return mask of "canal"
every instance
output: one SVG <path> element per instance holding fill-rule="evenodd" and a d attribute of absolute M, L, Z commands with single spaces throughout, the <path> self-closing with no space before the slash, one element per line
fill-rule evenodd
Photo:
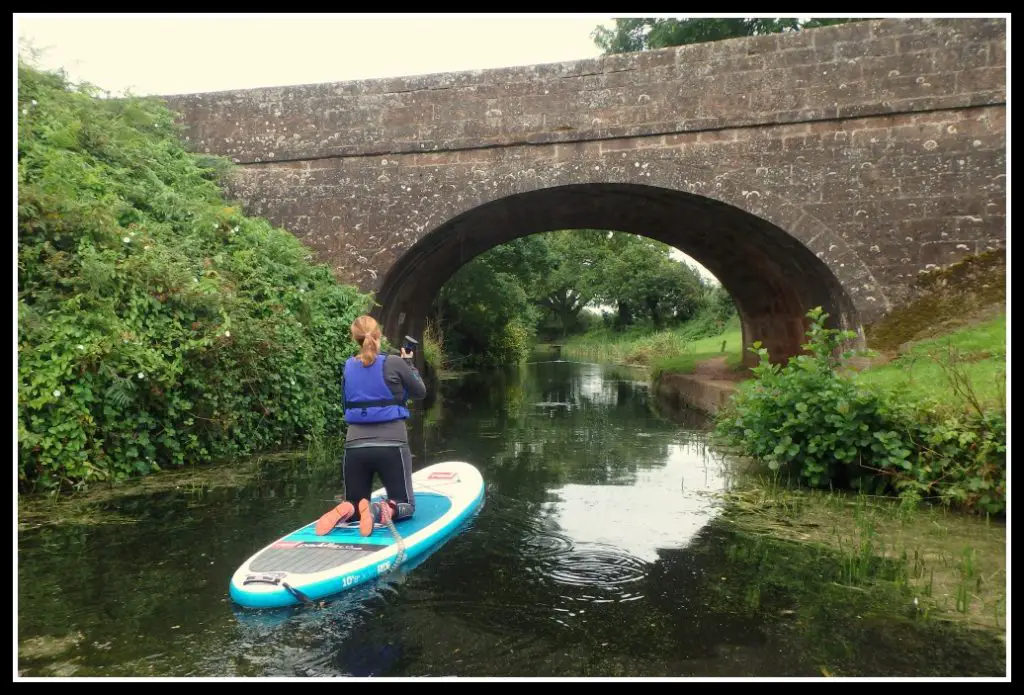
<path fill-rule="evenodd" d="M 1003 676 L 1006 650 L 1001 633 L 921 614 L 902 561 L 868 558 L 853 575 L 849 555 L 820 544 L 801 544 L 729 522 L 730 494 L 749 486 L 749 468 L 708 448 L 705 422 L 698 415 L 665 415 L 651 398 L 646 374 L 627 368 L 545 359 L 543 355 L 521 368 L 443 379 L 438 398 L 410 424 L 416 468 L 444 460 L 465 460 L 479 467 L 487 484 L 486 504 L 465 529 L 434 552 L 376 585 L 363 586 L 321 607 L 262 613 L 237 608 L 228 601 L 227 584 L 234 569 L 259 547 L 322 514 L 341 491 L 337 463 L 303 455 L 266 458 L 219 484 L 185 484 L 98 497 L 67 518 L 21 523 L 18 552 L 19 673 L 23 676 L 824 676 Z M 1000 531 L 983 531 L 972 547 L 999 547 Z"/>

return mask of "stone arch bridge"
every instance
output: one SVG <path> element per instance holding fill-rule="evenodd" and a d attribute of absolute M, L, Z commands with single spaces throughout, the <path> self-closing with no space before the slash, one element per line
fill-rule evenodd
<path fill-rule="evenodd" d="M 462 264 L 494 246 L 531 233 L 574 228 L 612 229 L 649 236 L 679 249 L 710 269 L 735 299 L 747 342 L 760 338 L 776 360 L 800 352 L 807 309 L 820 304 L 844 327 L 860 330 L 912 297 L 914 279 L 922 272 L 1006 244 L 1006 27 L 1003 19 L 917 19 L 866 21 L 793 33 L 730 40 L 567 63 L 433 75 L 164 97 L 181 116 L 192 149 L 228 157 L 239 164 L 228 191 L 253 213 L 289 230 L 332 266 L 338 279 L 376 293 L 386 336 L 421 335 L 425 313 L 440 287 Z"/>

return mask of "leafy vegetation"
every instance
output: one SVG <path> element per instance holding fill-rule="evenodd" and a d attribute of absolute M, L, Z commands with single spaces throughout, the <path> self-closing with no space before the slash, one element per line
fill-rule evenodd
<path fill-rule="evenodd" d="M 291 235 L 259 219 L 248 218 L 223 200 L 217 181 L 227 166 L 219 160 L 191 155 L 182 146 L 170 112 L 157 102 L 140 99 L 100 99 L 89 85 L 70 85 L 63 75 L 44 72 L 18 62 L 18 367 L 19 487 L 53 489 L 104 480 L 113 481 L 166 468 L 236 456 L 343 432 L 339 378 L 345 359 L 356 350 L 347 330 L 352 319 L 367 306 L 368 298 L 336 282 L 327 267 L 309 263 L 310 252 Z"/>
<path fill-rule="evenodd" d="M 689 321 L 688 338 L 704 337 L 709 332 L 717 332 L 736 311 L 728 294 L 719 287 L 707 285 L 690 266 L 672 259 L 669 246 L 635 235 L 597 230 L 568 230 L 527 236 L 491 250 L 464 266 L 444 287 L 434 307 L 434 319 L 444 333 L 454 360 L 467 364 L 509 364 L 524 359 L 535 338 L 563 341 L 568 337 L 589 331 L 587 341 L 605 344 L 613 333 L 615 342 L 630 341 L 629 335 L 645 335 L 662 328 L 675 329 Z M 596 307 L 608 310 L 603 320 L 586 309 Z"/>
<path fill-rule="evenodd" d="M 537 313 L 526 288 L 535 285 L 543 271 L 546 249 L 540 237 L 525 237 L 514 242 L 496 247 L 465 265 L 445 284 L 434 303 L 432 320 L 445 337 L 446 352 L 455 365 L 468 367 L 491 364 L 514 364 L 525 358 L 533 339 Z"/>
<path fill-rule="evenodd" d="M 424 331 L 423 340 L 423 353 L 424 359 L 434 373 L 438 373 L 446 368 L 448 361 L 445 346 L 444 337 L 435 323 L 428 323 Z"/>
<path fill-rule="evenodd" d="M 823 327 L 827 315 L 817 308 L 808 313 L 811 323 L 805 348 L 810 353 L 790 359 L 785 366 L 769 363 L 767 351 L 756 342 L 750 349 L 761 358 L 752 380 L 741 385 L 731 404 L 717 415 L 716 436 L 721 444 L 766 463 L 772 470 L 792 472 L 812 487 L 849 487 L 877 494 L 897 492 L 911 499 L 934 498 L 972 510 L 996 514 L 1006 512 L 1006 410 L 985 408 L 973 393 L 970 377 L 951 363 L 946 374 L 956 391 L 963 394 L 970 407 L 960 410 L 937 408 L 928 403 L 898 400 L 877 389 L 867 388 L 847 366 L 853 353 L 841 349 L 852 333 Z"/>
<path fill-rule="evenodd" d="M 838 18 L 814 18 L 807 20 L 792 18 L 707 18 L 685 19 L 657 18 L 615 19 L 615 26 L 612 30 L 599 25 L 591 35 L 599 48 L 606 54 L 625 53 L 749 36 L 788 32 L 850 22 L 859 20 Z"/>

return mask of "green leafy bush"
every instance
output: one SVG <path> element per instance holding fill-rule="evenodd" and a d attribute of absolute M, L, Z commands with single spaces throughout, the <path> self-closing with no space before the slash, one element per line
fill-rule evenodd
<path fill-rule="evenodd" d="M 49 488 L 101 480 L 118 480 L 164 468 L 234 456 L 343 431 L 339 382 L 345 358 L 355 351 L 347 326 L 369 303 L 357 290 L 339 285 L 326 267 L 309 263 L 310 253 L 294 237 L 262 220 L 248 218 L 224 202 L 217 182 L 225 167 L 219 160 L 194 156 L 183 149 L 170 112 L 157 102 L 138 99 L 102 99 L 56 75 L 19 64 L 18 225 L 19 486 Z"/>
<path fill-rule="evenodd" d="M 998 515 L 1004 514 L 1006 509 L 1006 417 L 1004 411 L 998 410 L 951 413 L 927 408 L 908 408 L 907 431 L 910 443 L 914 446 L 917 456 L 909 475 L 901 475 L 893 482 L 904 495 L 919 498 L 935 495 L 948 504 Z"/>
<path fill-rule="evenodd" d="M 533 335 L 521 320 L 514 319 L 504 325 L 498 335 L 493 339 L 486 352 L 486 363 L 497 365 L 512 365 L 520 363 L 528 357 L 531 348 Z"/>
<path fill-rule="evenodd" d="M 862 387 L 855 378 L 840 369 L 853 354 L 841 348 L 854 333 L 824 327 L 828 316 L 819 307 L 807 313 L 811 321 L 805 354 L 791 358 L 785 366 L 769 363 L 767 351 L 757 342 L 750 349 L 761 358 L 753 372 L 755 378 L 741 385 L 731 403 L 716 417 L 715 436 L 720 443 L 766 463 L 772 470 L 796 472 L 805 483 L 814 487 L 850 487 L 876 493 L 897 492 L 918 498 L 932 496 L 969 508 L 998 513 L 1005 509 L 1005 414 L 978 409 L 973 413 L 953 414 L 918 404 L 898 403 L 883 393 Z"/>

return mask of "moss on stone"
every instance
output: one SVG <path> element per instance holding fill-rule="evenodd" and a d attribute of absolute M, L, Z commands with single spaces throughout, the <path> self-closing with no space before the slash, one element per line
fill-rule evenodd
<path fill-rule="evenodd" d="M 924 274 L 915 283 L 915 299 L 893 311 L 876 324 L 864 327 L 868 347 L 884 354 L 897 352 L 902 344 L 949 331 L 977 319 L 978 315 L 1005 303 L 1006 287 L 1005 252 L 992 251 L 970 257 L 951 266 Z"/>

